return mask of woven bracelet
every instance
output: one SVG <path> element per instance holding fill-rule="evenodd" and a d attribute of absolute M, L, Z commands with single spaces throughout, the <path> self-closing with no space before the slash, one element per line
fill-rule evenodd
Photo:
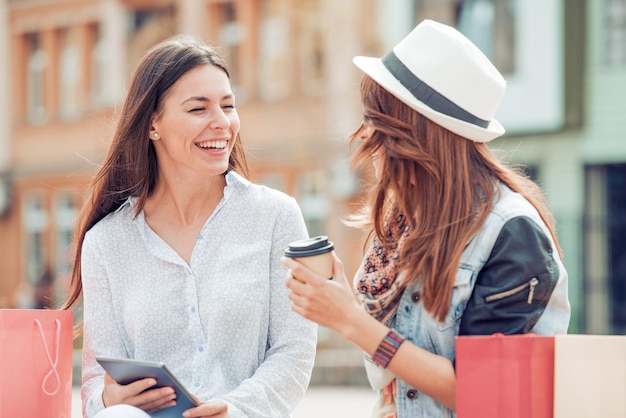
<path fill-rule="evenodd" d="M 405 338 L 395 332 L 394 330 L 390 330 L 383 339 L 374 353 L 372 359 L 376 364 L 385 369 L 395 354 L 400 345 L 405 341 Z"/>

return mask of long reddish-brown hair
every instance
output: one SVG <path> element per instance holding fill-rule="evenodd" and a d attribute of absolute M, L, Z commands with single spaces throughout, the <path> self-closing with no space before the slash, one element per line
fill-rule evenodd
<path fill-rule="evenodd" d="M 155 188 L 158 177 L 158 168 L 156 154 L 153 143 L 149 138 L 150 125 L 154 114 L 160 114 L 165 99 L 176 81 L 189 71 L 201 65 L 211 65 L 220 68 L 230 77 L 226 64 L 219 54 L 212 48 L 189 36 L 179 35 L 166 40 L 152 47 L 144 56 L 135 68 L 110 148 L 103 164 L 90 185 L 90 197 L 80 212 L 74 236 L 75 254 L 72 275 L 68 297 L 62 308 L 67 310 L 80 301 L 82 294 L 81 259 L 82 245 L 86 232 L 107 215 L 117 209 L 131 196 L 138 197 L 137 214 L 142 210 L 148 197 Z M 246 178 L 249 174 L 243 146 L 238 135 L 230 156 L 228 170 L 235 170 Z"/>
<path fill-rule="evenodd" d="M 557 246 L 554 219 L 546 204 L 541 189 L 523 173 L 521 168 L 504 163 L 483 143 L 474 142 L 446 130 L 403 103 L 385 90 L 368 76 L 364 76 L 361 86 L 365 122 L 374 128 L 371 137 L 360 144 L 353 157 L 352 164 L 354 168 L 370 164 L 375 153 L 381 164 L 378 181 L 371 187 L 368 202 L 362 210 L 350 219 L 350 224 L 362 227 L 379 238 L 384 245 L 391 245 L 385 230 L 386 215 L 396 208 L 403 212 L 410 225 L 410 231 L 400 255 L 400 270 L 406 270 L 408 281 L 422 280 L 422 298 L 426 311 L 442 322 L 448 311 L 456 273 L 464 247 L 484 222 L 492 208 L 497 184 L 501 182 L 530 201 L 548 227 Z M 358 141 L 362 126 L 350 136 L 352 145 Z"/>

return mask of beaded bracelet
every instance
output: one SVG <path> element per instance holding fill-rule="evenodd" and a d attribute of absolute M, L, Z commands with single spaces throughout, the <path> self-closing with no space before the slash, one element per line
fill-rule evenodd
<path fill-rule="evenodd" d="M 400 345 L 405 341 L 404 337 L 398 334 L 394 330 L 390 330 L 383 339 L 372 356 L 372 360 L 378 365 L 383 368 L 386 368 L 391 360 L 395 354 Z"/>

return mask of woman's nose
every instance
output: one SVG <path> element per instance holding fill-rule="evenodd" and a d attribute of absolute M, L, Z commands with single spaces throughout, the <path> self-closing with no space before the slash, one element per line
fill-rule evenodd
<path fill-rule="evenodd" d="M 371 133 L 369 128 L 367 125 L 363 124 L 360 129 L 358 136 L 362 141 L 366 141 L 370 136 Z"/>
<path fill-rule="evenodd" d="M 214 129 L 227 129 L 230 125 L 230 121 L 229 119 L 223 110 L 220 108 L 214 112 L 210 122 L 210 127 Z"/>

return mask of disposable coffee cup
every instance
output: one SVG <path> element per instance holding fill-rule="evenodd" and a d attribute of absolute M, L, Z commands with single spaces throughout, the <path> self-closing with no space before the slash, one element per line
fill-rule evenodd
<path fill-rule="evenodd" d="M 328 236 L 318 236 L 297 241 L 290 243 L 285 251 L 285 256 L 294 259 L 303 264 L 311 270 L 328 279 L 332 279 L 332 256 L 331 252 L 334 248 L 334 244 L 328 240 Z"/>

